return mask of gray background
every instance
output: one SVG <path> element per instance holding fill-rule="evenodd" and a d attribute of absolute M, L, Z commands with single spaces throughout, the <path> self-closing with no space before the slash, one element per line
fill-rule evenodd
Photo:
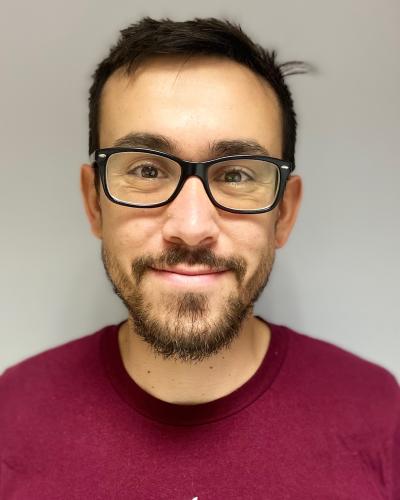
<path fill-rule="evenodd" d="M 74 1 L 40 0 L 24 3 L 2 0 L 0 21 L 1 91 L 1 181 L 0 185 L 1 261 L 0 370 L 30 355 L 90 333 L 100 327 L 123 319 L 127 315 L 107 282 L 101 263 L 99 241 L 91 236 L 79 193 L 79 167 L 87 158 L 87 91 L 93 69 L 115 40 L 121 28 L 145 14 L 155 17 L 170 16 L 179 21 L 196 16 L 224 16 L 241 23 L 244 29 L 261 44 L 278 49 L 279 60 L 304 59 L 319 68 L 315 74 L 289 77 L 299 117 L 297 172 L 303 176 L 305 187 L 304 200 L 297 225 L 287 247 L 279 251 L 270 283 L 255 311 L 274 322 L 285 324 L 311 336 L 327 340 L 388 368 L 400 379 L 400 339 L 398 321 L 400 269 L 399 265 L 400 245 L 399 94 L 400 4 L 399 0 L 273 1 L 233 3 L 229 0 L 180 4 L 177 0 L 136 2 L 128 1 L 103 2 L 87 0 Z"/>

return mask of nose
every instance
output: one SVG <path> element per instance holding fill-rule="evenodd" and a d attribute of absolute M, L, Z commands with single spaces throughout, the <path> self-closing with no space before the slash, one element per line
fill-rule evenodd
<path fill-rule="evenodd" d="M 218 218 L 218 210 L 211 202 L 206 192 L 202 182 L 199 178 L 192 176 L 187 179 L 179 194 L 166 208 L 166 216 L 162 231 L 164 239 L 172 243 L 179 244 L 184 244 L 188 246 L 210 246 L 216 242 L 219 233 Z"/>

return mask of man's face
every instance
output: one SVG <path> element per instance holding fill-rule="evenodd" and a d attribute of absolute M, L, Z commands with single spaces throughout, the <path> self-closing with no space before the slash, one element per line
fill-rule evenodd
<path fill-rule="evenodd" d="M 239 333 L 244 320 L 251 315 L 253 305 L 266 284 L 273 264 L 275 249 L 279 244 L 275 236 L 279 209 L 263 214 L 235 214 L 220 210 L 211 203 L 199 178 L 190 177 L 177 198 L 167 206 L 143 209 L 120 206 L 109 201 L 101 189 L 98 214 L 91 217 L 93 231 L 102 241 L 102 256 L 107 274 L 116 291 L 128 308 L 136 332 L 160 355 L 185 361 L 199 361 L 226 348 Z M 187 60 L 180 58 L 156 58 L 144 64 L 131 76 L 118 71 L 107 81 L 102 94 L 100 120 L 100 148 L 117 145 L 162 148 L 185 160 L 200 161 L 212 159 L 211 146 L 223 141 L 240 141 L 255 142 L 268 151 L 270 156 L 280 158 L 282 153 L 281 116 L 278 101 L 272 89 L 246 67 L 222 58 L 198 57 Z M 164 136 L 174 147 L 172 151 L 148 141 L 150 135 Z M 187 276 L 182 272 L 211 272 L 205 276 Z M 136 142 L 121 141 L 129 134 L 136 134 Z M 229 154 L 254 152 L 230 149 Z M 162 272 L 161 268 L 174 269 L 180 273 Z M 137 142 L 137 134 L 147 135 L 141 141 Z"/>

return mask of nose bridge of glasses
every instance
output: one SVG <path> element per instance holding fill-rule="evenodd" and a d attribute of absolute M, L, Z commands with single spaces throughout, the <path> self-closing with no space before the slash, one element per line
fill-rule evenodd
<path fill-rule="evenodd" d="M 207 180 L 206 181 L 207 171 L 206 164 L 199 162 L 193 162 L 181 160 L 180 162 L 181 170 L 180 190 L 186 182 L 190 177 L 197 177 L 202 183 L 207 192 L 206 186 Z"/>
<path fill-rule="evenodd" d="M 187 180 L 192 177 L 196 177 L 200 180 L 207 195 L 209 197 L 207 185 L 207 163 L 197 162 L 193 162 L 181 160 L 180 164 L 182 168 L 182 172 L 180 181 L 178 189 L 179 194 L 186 183 Z"/>
<path fill-rule="evenodd" d="M 207 167 L 205 163 L 197 162 L 181 161 L 182 173 L 182 181 L 184 182 L 190 177 L 194 176 L 200 179 L 205 186 L 206 178 Z"/>

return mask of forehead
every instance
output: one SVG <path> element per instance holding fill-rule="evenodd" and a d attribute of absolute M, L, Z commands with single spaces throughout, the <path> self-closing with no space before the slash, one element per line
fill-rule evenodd
<path fill-rule="evenodd" d="M 281 156 L 281 131 L 282 127 L 281 112 L 278 99 L 274 91 L 264 79 L 243 65 L 222 57 L 170 57 L 162 56 L 146 61 L 130 74 L 123 70 L 118 70 L 107 80 L 101 96 L 99 125 L 100 147 L 111 147 L 122 137 L 130 133 L 148 133 L 164 135 L 183 149 L 174 153 L 185 155 L 188 160 L 188 152 L 193 152 L 193 156 L 207 155 L 207 145 L 218 140 L 252 140 L 261 144 L 275 156 Z"/>

